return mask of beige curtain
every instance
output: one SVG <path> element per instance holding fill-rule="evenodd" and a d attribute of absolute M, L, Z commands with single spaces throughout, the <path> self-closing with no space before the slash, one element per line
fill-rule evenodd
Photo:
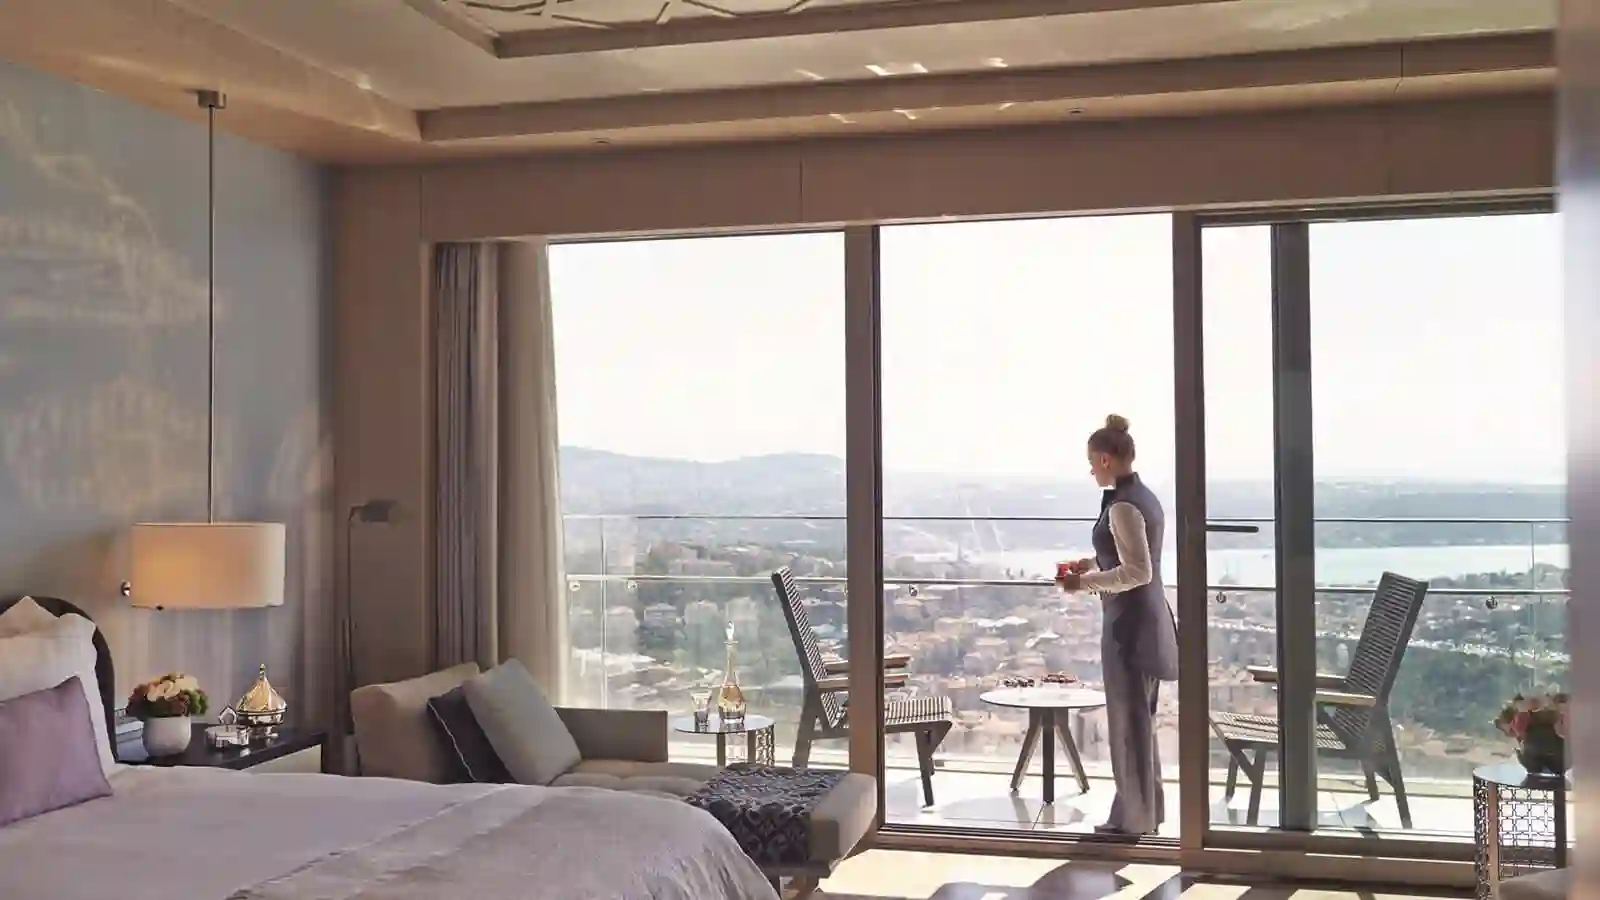
<path fill-rule="evenodd" d="M 499 652 L 502 658 L 518 658 L 553 698 L 565 697 L 567 658 L 567 596 L 563 567 L 563 535 L 558 484 L 558 437 L 552 315 L 547 264 L 547 245 L 541 241 L 522 241 L 503 244 L 501 260 L 501 456 Z"/>
<path fill-rule="evenodd" d="M 499 405 L 499 245 L 490 243 L 438 244 L 434 260 L 436 459 L 437 485 L 435 494 L 436 552 L 433 657 L 434 669 L 474 661 L 487 668 L 498 663 L 499 471 L 500 426 Z"/>
<path fill-rule="evenodd" d="M 554 698 L 564 696 L 566 659 L 566 594 L 563 575 L 552 324 L 544 242 L 520 241 L 495 244 L 444 244 L 436 249 L 437 496 L 436 505 L 435 665 L 440 668 L 472 660 L 487 668 L 506 658 L 517 657 Z"/>

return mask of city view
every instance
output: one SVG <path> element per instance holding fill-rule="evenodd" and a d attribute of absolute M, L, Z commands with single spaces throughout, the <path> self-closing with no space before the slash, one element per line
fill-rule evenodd
<path fill-rule="evenodd" d="M 842 460 L 820 457 L 769 457 L 713 465 L 635 458 L 567 447 L 564 459 L 565 509 L 600 509 L 608 486 L 652 483 L 665 493 L 646 507 L 729 510 L 720 516 L 570 515 L 566 526 L 573 689 L 582 702 L 684 710 L 690 691 L 721 683 L 726 623 L 738 637 L 738 676 L 758 711 L 778 719 L 780 749 L 791 747 L 801 704 L 801 669 L 768 574 L 787 565 L 805 580 L 807 610 L 825 653 L 844 655 L 846 608 Z M 1507 750 L 1491 722 L 1506 696 L 1565 683 L 1565 529 L 1559 520 L 1563 493 L 1555 488 L 1344 483 L 1321 486 L 1318 501 L 1318 528 L 1318 671 L 1345 672 L 1378 577 L 1386 570 L 1430 580 L 1432 589 L 1404 658 L 1390 706 L 1412 790 L 1460 790 L 1474 767 L 1503 757 Z M 1042 521 L 1038 498 L 1072 496 L 1078 508 L 1094 509 L 1094 494 L 1075 485 L 1023 482 L 985 489 L 923 477 L 885 511 L 885 651 L 912 655 L 907 693 L 948 696 L 957 710 L 957 725 L 941 749 L 945 757 L 1006 769 L 1015 762 L 1026 727 L 1025 715 L 984 705 L 977 697 L 1007 676 L 1068 672 L 1092 688 L 1100 683 L 1100 610 L 1094 598 L 1065 596 L 1048 583 L 1056 560 L 1085 556 L 1090 521 Z M 1275 714 L 1276 695 L 1247 677 L 1246 666 L 1276 663 L 1271 522 L 1257 535 L 1214 535 L 1208 562 L 1213 599 L 1207 628 L 1212 708 L 1232 712 Z M 1236 521 L 1269 519 L 1272 494 L 1269 485 L 1223 484 L 1212 501 L 1238 510 Z M 1177 761 L 1176 690 L 1164 691 L 1158 735 L 1164 759 Z M 1103 719 L 1080 718 L 1076 734 L 1086 762 L 1106 760 Z M 1515 523 L 1415 521 L 1418 507 L 1437 511 L 1470 502 L 1483 519 L 1517 519 Z M 1170 532 L 1162 569 L 1171 597 L 1176 574 Z M 1359 774 L 1359 767 L 1329 760 L 1323 773 Z M 1211 763 L 1225 768 L 1226 752 L 1217 744 Z M 890 751 L 909 760 L 914 751 L 909 742 Z"/>

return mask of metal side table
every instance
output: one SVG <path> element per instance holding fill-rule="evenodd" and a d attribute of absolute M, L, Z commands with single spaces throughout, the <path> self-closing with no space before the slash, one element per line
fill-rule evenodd
<path fill-rule="evenodd" d="M 1477 895 L 1482 900 L 1496 900 L 1501 882 L 1530 872 L 1567 867 L 1569 843 L 1568 818 L 1569 782 L 1566 777 L 1529 774 L 1518 762 L 1512 761 L 1477 768 L 1473 774 L 1474 815 L 1475 819 Z"/>
<path fill-rule="evenodd" d="M 724 722 L 719 716 L 711 716 L 704 725 L 697 725 L 693 715 L 671 719 L 671 726 L 674 731 L 687 734 L 716 735 L 717 763 L 720 768 L 729 765 L 727 737 L 742 734 L 746 737 L 744 762 L 766 765 L 774 765 L 775 749 L 774 720 L 769 717 L 747 713 L 741 722 L 734 723 Z"/>

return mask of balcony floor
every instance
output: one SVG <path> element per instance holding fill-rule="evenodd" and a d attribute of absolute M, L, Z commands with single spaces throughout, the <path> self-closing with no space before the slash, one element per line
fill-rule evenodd
<path fill-rule="evenodd" d="M 1041 799 L 1041 776 L 1031 773 L 1016 794 L 1009 793 L 1010 775 L 946 769 L 937 770 L 934 779 L 935 806 L 923 809 L 919 776 L 914 768 L 890 768 L 887 779 L 887 820 L 893 824 L 942 827 L 1088 833 L 1107 818 L 1115 791 L 1111 779 L 1090 769 L 1090 792 L 1080 796 L 1063 766 L 1058 770 L 1055 803 L 1047 806 Z M 1411 796 L 1410 801 L 1415 829 L 1403 830 L 1393 796 L 1385 791 L 1372 803 L 1364 792 L 1325 790 L 1319 794 L 1319 827 L 1355 829 L 1394 836 L 1461 838 L 1470 836 L 1472 808 L 1469 797 Z M 1231 801 L 1223 802 L 1224 788 L 1219 783 L 1212 787 L 1212 822 L 1245 826 L 1249 787 L 1242 785 Z M 1178 784 L 1173 780 L 1166 783 L 1168 819 L 1159 834 L 1177 838 Z M 1277 824 L 1277 792 L 1270 785 L 1263 795 L 1258 825 L 1270 827 Z"/>

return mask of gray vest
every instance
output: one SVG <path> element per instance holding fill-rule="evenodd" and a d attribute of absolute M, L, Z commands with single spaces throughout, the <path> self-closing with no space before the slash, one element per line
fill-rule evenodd
<path fill-rule="evenodd" d="M 1164 515 L 1160 502 L 1134 473 L 1117 480 L 1117 485 L 1103 493 L 1101 514 L 1092 532 L 1097 567 L 1109 571 L 1120 564 L 1108 517 L 1111 505 L 1121 502 L 1130 503 L 1138 509 L 1145 519 L 1153 576 L 1149 584 L 1121 593 L 1102 595 L 1103 619 L 1102 649 L 1103 665 L 1110 666 L 1120 661 L 1142 675 L 1169 681 L 1178 679 L 1176 626 L 1161 580 L 1161 563 L 1164 531 Z"/>

